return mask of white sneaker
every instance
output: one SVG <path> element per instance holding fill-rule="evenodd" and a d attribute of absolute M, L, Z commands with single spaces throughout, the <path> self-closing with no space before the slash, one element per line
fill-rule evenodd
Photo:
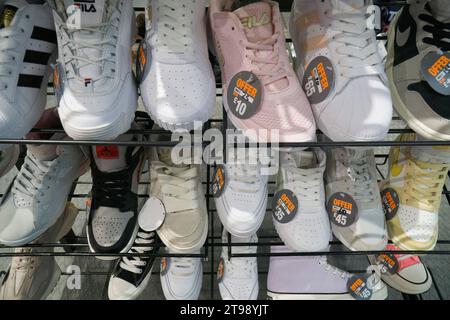
<path fill-rule="evenodd" d="M 80 5 L 77 1 L 69 0 L 62 1 L 52 1 L 54 9 L 54 18 L 57 30 L 59 49 L 59 57 L 55 72 L 55 87 L 59 102 L 59 115 L 66 131 L 73 139 L 84 140 L 113 140 L 130 129 L 137 106 L 137 90 L 135 81 L 133 77 L 131 59 L 131 48 L 134 43 L 136 31 L 134 10 L 131 1 L 101 0 Z"/>
<path fill-rule="evenodd" d="M 256 233 L 260 227 L 264 219 L 266 211 L 268 194 L 268 176 L 261 176 L 261 169 L 260 165 L 230 163 L 225 166 L 225 177 L 226 181 L 222 192 L 219 197 L 214 198 L 218 215 L 225 229 L 236 237 L 249 237 Z"/>
<path fill-rule="evenodd" d="M 383 140 L 388 131 L 392 116 L 392 103 L 389 88 L 383 83 L 384 69 L 381 56 L 378 51 L 378 46 L 374 30 L 368 26 L 373 17 L 365 5 L 372 2 L 363 0 L 296 0 L 293 4 L 290 25 L 290 30 L 298 61 L 298 75 L 309 98 L 316 120 L 318 128 L 333 141 L 372 141 Z M 321 56 L 326 76 L 308 79 L 303 76 L 313 72 L 321 74 L 319 63 L 312 65 L 312 61 Z M 319 66 L 311 70 L 310 66 Z"/>
<path fill-rule="evenodd" d="M 158 150 L 150 150 L 150 173 L 151 177 L 150 190 L 150 197 L 154 197 L 160 200 L 164 206 L 166 211 L 164 223 L 157 231 L 162 242 L 173 252 L 189 254 L 200 250 L 206 240 L 208 231 L 208 219 L 206 203 L 202 185 L 199 176 L 200 167 L 194 165 L 182 166 L 174 166 L 163 154 L 167 150 L 170 157 L 170 148 L 158 148 Z"/>
<path fill-rule="evenodd" d="M 352 224 L 346 227 L 342 227 L 332 223 L 332 230 L 334 234 L 347 248 L 357 251 L 362 251 L 383 250 L 387 243 L 387 235 L 385 217 L 380 196 L 380 191 L 378 187 L 375 160 L 374 154 L 372 150 L 361 150 L 341 148 L 332 148 L 327 150 L 326 190 L 327 196 L 327 202 L 333 195 L 345 193 L 350 196 L 356 204 L 359 218 Z"/>
<path fill-rule="evenodd" d="M 297 252 L 312 251 L 321 251 L 328 248 L 331 237 L 331 230 L 328 216 L 325 205 L 324 175 L 326 164 L 326 154 L 320 149 L 315 149 L 314 151 L 280 152 L 280 164 L 277 182 L 277 191 L 288 190 L 292 191 L 297 198 L 298 204 L 297 212 L 292 220 L 284 222 L 273 218 L 275 227 L 280 237 L 287 246 L 292 250 Z"/>
<path fill-rule="evenodd" d="M 205 0 L 150 0 L 147 12 L 147 30 L 146 41 L 147 51 L 145 68 L 140 87 L 143 100 L 147 111 L 159 126 L 168 130 L 185 129 L 190 130 L 194 128 L 194 122 L 206 122 L 214 112 L 216 103 L 216 86 L 215 79 L 209 59 L 206 33 Z"/>
<path fill-rule="evenodd" d="M 163 258 L 161 261 L 160 276 L 160 280 L 165 298 L 168 300 L 197 300 L 199 297 L 202 285 L 203 277 L 203 268 L 201 258 Z"/>
<path fill-rule="evenodd" d="M 46 106 L 48 81 L 51 72 L 50 65 L 56 58 L 56 36 L 55 29 L 50 8 L 45 4 L 31 4 L 24 0 L 0 1 L 0 136 L 5 139 L 20 139 L 28 133 L 39 120 Z M 0 145 L 0 149 L 8 148 L 8 145 Z"/>
<path fill-rule="evenodd" d="M 23 165 L 17 177 L 13 182 L 1 201 L 0 208 L 0 243 L 9 246 L 21 246 L 29 243 L 39 237 L 54 224 L 64 211 L 67 199 L 74 181 L 82 174 L 88 170 L 90 160 L 79 146 L 66 146 L 42 145 L 40 146 L 28 146 L 28 152 Z M 65 139 L 65 134 L 55 134 L 52 139 L 57 140 Z"/>
<path fill-rule="evenodd" d="M 256 257 L 229 258 L 228 253 L 228 246 L 223 246 L 217 276 L 220 293 L 223 300 L 256 300 L 258 297 L 259 289 L 257 259 Z M 222 237 L 222 243 L 251 243 L 256 244 L 258 241 L 256 234 L 248 238 L 240 238 L 230 235 L 224 230 Z M 232 254 L 255 254 L 257 251 L 257 246 L 236 246 L 232 248 Z"/>

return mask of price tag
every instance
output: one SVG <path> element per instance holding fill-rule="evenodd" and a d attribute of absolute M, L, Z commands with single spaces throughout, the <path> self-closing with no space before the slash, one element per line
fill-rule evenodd
<path fill-rule="evenodd" d="M 282 224 L 286 224 L 292 221 L 295 217 L 298 212 L 298 204 L 299 206 L 298 200 L 295 194 L 290 190 L 284 189 L 279 191 L 275 194 L 273 199 L 272 206 L 273 218 L 278 222 Z"/>
<path fill-rule="evenodd" d="M 434 52 L 430 52 L 423 58 L 422 63 L 421 70 L 422 74 L 429 85 L 438 93 L 446 96 L 450 96 L 450 52 L 444 52 L 443 54 L 439 54 Z"/>
<path fill-rule="evenodd" d="M 355 201 L 349 194 L 343 193 L 334 193 L 330 198 L 327 204 L 327 210 L 330 217 L 331 222 L 337 226 L 342 227 L 348 227 L 352 225 L 357 221 L 358 217 L 358 209 L 357 205 Z"/>
<path fill-rule="evenodd" d="M 235 75 L 230 82 L 228 87 L 227 98 L 228 106 L 233 115 L 240 119 L 248 119 L 257 113 L 261 104 L 263 95 L 262 84 L 256 75 L 251 72 L 243 71 Z"/>
<path fill-rule="evenodd" d="M 312 60 L 306 69 L 303 80 L 302 85 L 303 89 L 311 104 L 317 104 L 327 99 L 330 94 L 334 88 L 335 82 L 335 74 L 333 66 L 331 61 L 327 57 L 323 56 L 319 56 Z"/>

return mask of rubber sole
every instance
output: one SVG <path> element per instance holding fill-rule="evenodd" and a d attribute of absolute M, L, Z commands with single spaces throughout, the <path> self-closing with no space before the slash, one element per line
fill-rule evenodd
<path fill-rule="evenodd" d="M 108 286 L 108 296 L 110 300 L 127 301 L 136 300 L 142 293 L 146 288 L 151 278 L 153 268 L 151 268 L 151 269 L 141 283 L 132 294 L 128 296 L 116 297 L 113 298 L 111 292 L 111 280 L 113 279 L 111 276 Z"/>
<path fill-rule="evenodd" d="M 315 294 L 295 294 L 275 293 L 268 290 L 267 295 L 269 300 L 356 300 L 349 293 L 345 293 Z M 387 299 L 388 295 L 388 291 L 386 286 L 383 286 L 383 288 L 374 292 L 373 292 L 372 296 L 370 300 L 383 300 Z"/>

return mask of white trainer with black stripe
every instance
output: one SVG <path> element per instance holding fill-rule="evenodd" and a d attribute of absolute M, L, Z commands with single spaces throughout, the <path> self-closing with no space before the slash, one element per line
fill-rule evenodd
<path fill-rule="evenodd" d="M 56 34 L 50 8 L 42 1 L 9 0 L 0 2 L 0 136 L 5 139 L 20 139 L 28 133 L 39 120 L 46 106 L 48 79 L 51 73 L 50 64 L 56 57 Z M 9 147 L 0 145 L 0 150 Z"/>

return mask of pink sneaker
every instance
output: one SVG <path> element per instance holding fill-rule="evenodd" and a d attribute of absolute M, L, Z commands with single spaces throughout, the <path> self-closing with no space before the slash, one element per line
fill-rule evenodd
<path fill-rule="evenodd" d="M 265 142 L 270 141 L 271 134 L 276 134 L 275 130 L 279 130 L 279 136 L 280 142 L 299 142 L 314 141 L 316 128 L 310 105 L 292 68 L 287 53 L 282 19 L 277 2 L 266 0 L 250 4 L 233 11 L 233 0 L 212 0 L 209 11 L 211 27 L 219 62 L 222 70 L 223 101 L 229 117 L 237 129 L 244 130 L 245 135 L 250 136 L 249 129 L 258 131 L 262 129 L 268 130 L 268 134 L 257 133 L 259 142 Z M 251 72 L 260 80 L 251 81 L 248 73 L 243 75 L 242 71 Z M 235 76 L 240 73 L 240 77 Z"/>

